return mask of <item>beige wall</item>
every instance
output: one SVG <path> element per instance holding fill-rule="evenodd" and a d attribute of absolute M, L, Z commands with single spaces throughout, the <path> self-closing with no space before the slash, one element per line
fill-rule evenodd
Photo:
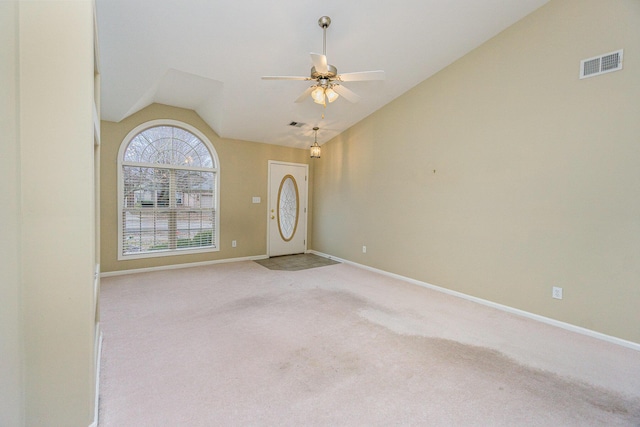
<path fill-rule="evenodd" d="M 22 233 L 22 292 L 25 351 L 25 403 L 26 425 L 53 426 L 80 426 L 92 424 L 94 416 L 94 337 L 93 278 L 95 258 L 93 159 L 93 4 L 88 1 L 73 1 L 20 2 L 19 40 L 20 46 L 20 83 L 19 90 Z"/>
<path fill-rule="evenodd" d="M 17 59 L 18 41 L 16 36 L 17 30 L 18 4 L 14 1 L 0 2 L 0 129 L 4 139 L 0 145 L 0 196 L 3 206 L 0 210 L 1 237 L 0 242 L 0 330 L 0 426 L 21 426 L 24 421 L 23 413 L 24 409 L 22 395 L 24 388 L 22 379 L 23 375 L 22 327 L 20 305 L 20 229 L 19 180 L 19 152 L 17 108 L 18 104 L 17 91 Z"/>
<path fill-rule="evenodd" d="M 92 101 L 93 97 L 93 3 L 87 1 L 35 1 L 1 2 L 0 15 L 2 110 L 3 142 L 0 151 L 0 174 L 2 202 L 0 257 L 2 275 L 0 291 L 0 426 L 89 426 L 94 418 L 94 338 L 93 281 L 94 258 L 93 157 Z"/>
<path fill-rule="evenodd" d="M 267 251 L 267 198 L 268 160 L 277 160 L 296 163 L 309 163 L 309 151 L 272 145 L 221 138 L 193 111 L 159 104 L 153 104 L 118 123 L 103 121 L 101 127 L 101 266 L 102 272 L 108 272 L 205 261 L 265 255 Z M 121 261 L 117 261 L 117 154 L 123 139 L 135 127 L 147 121 L 164 118 L 182 121 L 193 126 L 205 134 L 216 149 L 220 163 L 220 251 L 191 255 L 171 256 Z M 261 196 L 261 204 L 252 204 L 252 196 Z M 231 240 L 237 240 L 237 247 L 232 249 Z"/>
<path fill-rule="evenodd" d="M 313 246 L 315 250 L 632 341 L 640 343 L 640 119 L 640 3 L 636 0 L 554 0 L 323 146 L 323 157 L 315 166 Z M 624 48 L 624 70 L 579 81 L 579 60 Z M 551 286 L 564 287 L 564 300 L 551 299 Z"/>

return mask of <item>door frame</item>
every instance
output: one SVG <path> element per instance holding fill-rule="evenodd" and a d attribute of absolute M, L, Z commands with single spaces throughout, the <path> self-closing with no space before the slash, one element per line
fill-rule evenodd
<path fill-rule="evenodd" d="M 270 206 L 272 206 L 272 196 L 277 198 L 277 194 L 271 194 L 272 182 L 271 183 L 272 165 L 276 164 L 280 165 L 291 166 L 304 167 L 305 171 L 305 180 L 304 184 L 305 188 L 305 195 L 304 206 L 301 207 L 303 211 L 300 215 L 304 215 L 304 230 L 299 230 L 304 233 L 304 253 L 307 253 L 308 235 L 307 237 L 308 223 L 309 184 L 309 165 L 304 163 L 296 163 L 273 160 L 268 160 L 268 177 L 267 182 L 268 188 L 266 216 L 267 224 L 266 230 L 267 238 L 267 244 L 266 253 L 267 257 L 270 257 L 271 245 L 270 237 L 271 231 L 270 227 L 273 222 L 270 218 Z"/>

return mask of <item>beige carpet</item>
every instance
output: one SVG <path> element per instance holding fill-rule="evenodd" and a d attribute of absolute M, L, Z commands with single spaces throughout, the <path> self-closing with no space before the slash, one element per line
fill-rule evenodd
<path fill-rule="evenodd" d="M 266 269 L 251 261 L 203 267 L 106 278 L 102 281 L 101 308 L 104 334 L 100 398 L 100 426 L 152 426 L 315 425 L 546 426 L 640 426 L 640 353 L 342 264 L 293 272 Z"/>

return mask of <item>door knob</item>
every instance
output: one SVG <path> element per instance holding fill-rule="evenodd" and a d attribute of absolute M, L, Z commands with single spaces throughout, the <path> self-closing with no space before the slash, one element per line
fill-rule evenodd
<path fill-rule="evenodd" d="M 272 220 L 276 218 L 275 217 L 274 215 L 271 215 L 271 218 Z"/>

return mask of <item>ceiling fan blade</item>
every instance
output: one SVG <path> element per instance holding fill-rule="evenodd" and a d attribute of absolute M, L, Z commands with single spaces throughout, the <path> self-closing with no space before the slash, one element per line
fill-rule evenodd
<path fill-rule="evenodd" d="M 322 74 L 328 74 L 327 57 L 324 55 L 314 53 L 310 53 L 313 65 L 315 68 L 317 73 Z"/>
<path fill-rule="evenodd" d="M 312 86 L 308 88 L 295 100 L 295 103 L 299 103 L 309 98 L 310 93 L 315 89 L 315 86 Z"/>
<path fill-rule="evenodd" d="M 370 71 L 347 73 L 341 74 L 337 76 L 338 80 L 347 82 L 350 81 L 362 81 L 383 80 L 385 79 L 385 75 L 384 71 L 380 70 Z"/>
<path fill-rule="evenodd" d="M 354 103 L 356 103 L 360 100 L 360 96 L 356 94 L 352 91 L 345 87 L 341 85 L 336 84 L 331 88 L 340 95 L 344 97 L 347 101 Z"/>
<path fill-rule="evenodd" d="M 262 76 L 261 78 L 264 80 L 312 80 L 308 77 L 296 76 Z"/>

